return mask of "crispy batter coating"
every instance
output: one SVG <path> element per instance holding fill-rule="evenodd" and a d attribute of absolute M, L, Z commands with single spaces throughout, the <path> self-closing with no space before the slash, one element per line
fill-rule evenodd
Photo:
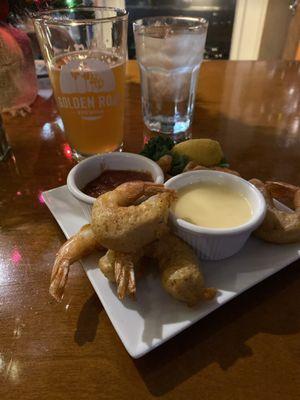
<path fill-rule="evenodd" d="M 249 181 L 254 184 L 261 192 L 266 200 L 267 208 L 265 219 L 255 232 L 256 236 L 268 242 L 280 244 L 292 243 L 300 241 L 300 188 L 292 185 L 280 182 L 268 182 L 265 184 L 256 178 Z M 292 204 L 295 210 L 292 212 L 288 212 L 277 209 L 272 199 L 274 198 L 285 203 L 288 199 L 289 205 Z"/>
<path fill-rule="evenodd" d="M 166 232 L 167 228 L 166 224 L 168 216 L 168 211 L 171 203 L 175 197 L 174 191 L 165 188 L 161 185 L 143 182 L 129 182 L 121 185 L 114 190 L 106 193 L 98 198 L 94 204 L 92 211 L 92 226 L 95 236 L 101 245 L 107 248 L 117 251 L 127 253 L 132 253 L 136 252 L 144 246 L 158 238 Z M 136 201 L 143 196 L 150 197 L 138 205 L 131 205 Z"/>
<path fill-rule="evenodd" d="M 161 168 L 164 173 L 165 174 L 166 174 L 171 170 L 172 162 L 172 156 L 168 154 L 167 154 L 163 156 L 158 160 L 157 159 L 157 163 Z"/>
<path fill-rule="evenodd" d="M 141 258 L 145 255 L 156 260 L 160 273 L 161 281 L 164 289 L 174 298 L 192 306 L 202 300 L 210 300 L 214 298 L 217 291 L 213 288 L 205 288 L 204 279 L 200 268 L 198 260 L 192 248 L 179 238 L 171 234 L 166 234 L 160 239 L 146 246 L 137 253 L 125 255 L 131 261 L 132 270 L 136 272 L 140 265 Z M 118 253 L 110 249 L 99 261 L 100 268 L 106 277 L 110 280 L 116 282 L 115 272 Z M 128 269 L 128 263 L 125 257 L 119 258 L 119 263 L 118 268 L 123 274 L 124 278 L 122 282 L 124 286 L 122 290 L 124 295 L 131 292 L 128 289 L 128 280 L 125 279 L 125 274 Z"/>
<path fill-rule="evenodd" d="M 164 288 L 171 296 L 191 306 L 204 299 L 212 299 L 216 295 L 216 290 L 212 288 L 205 288 L 204 284 L 204 280 L 197 257 L 191 247 L 179 238 L 171 234 L 167 234 L 162 239 L 151 244 L 147 250 L 147 255 L 155 258 L 158 263 L 161 275 L 161 281 Z"/>

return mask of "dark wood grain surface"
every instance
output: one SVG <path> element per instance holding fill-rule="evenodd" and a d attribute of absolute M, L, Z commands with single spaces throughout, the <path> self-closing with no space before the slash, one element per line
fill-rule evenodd
<path fill-rule="evenodd" d="M 48 290 L 50 272 L 55 254 L 65 239 L 54 219 L 43 202 L 41 192 L 65 183 L 67 174 L 73 165 L 53 99 L 44 95 L 38 97 L 32 108 L 32 113 L 24 118 L 5 117 L 5 126 L 14 155 L 0 166 L 0 399 L 51 399 L 55 400 L 80 399 L 220 399 L 295 400 L 300 398 L 300 263 L 295 263 L 240 296 L 150 354 L 136 361 L 128 355 L 79 264 L 73 265 L 63 303 L 57 304 L 49 297 Z M 201 70 L 192 133 L 194 137 L 210 137 L 220 141 L 231 167 L 238 170 L 245 178 L 278 179 L 300 185 L 300 64 L 296 62 L 229 62 L 218 61 L 204 63 Z M 125 150 L 136 152 L 140 150 L 143 142 L 143 125 L 141 115 L 139 78 L 136 64 L 131 61 L 128 68 L 125 137 Z"/>

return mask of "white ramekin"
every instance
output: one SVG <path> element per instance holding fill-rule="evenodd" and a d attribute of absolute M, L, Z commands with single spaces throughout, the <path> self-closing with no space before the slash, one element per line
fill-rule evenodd
<path fill-rule="evenodd" d="M 111 152 L 90 157 L 82 161 L 72 168 L 67 177 L 67 186 L 72 195 L 80 202 L 83 211 L 87 219 L 90 220 L 92 206 L 96 199 L 83 193 L 82 190 L 87 184 L 99 176 L 103 170 L 107 169 L 116 170 L 130 170 L 141 171 L 150 173 L 154 182 L 160 184 L 164 182 L 164 176 L 163 172 L 157 163 L 143 156 L 137 154 L 125 152 Z"/>
<path fill-rule="evenodd" d="M 264 198 L 258 189 L 253 185 L 247 181 L 239 177 L 226 173 L 206 170 L 188 172 L 178 175 L 168 180 L 165 184 L 165 186 L 173 189 L 178 190 L 192 184 L 204 182 L 212 182 L 226 185 L 241 193 L 247 198 L 251 205 L 253 212 L 253 216 L 246 223 L 236 227 L 218 229 L 201 227 L 190 223 L 176 217 L 172 210 L 170 213 L 170 220 L 176 234 L 192 246 L 200 258 L 210 260 L 218 260 L 229 257 L 238 252 L 246 242 L 250 235 L 261 223 L 265 215 L 266 210 L 266 206 Z"/>

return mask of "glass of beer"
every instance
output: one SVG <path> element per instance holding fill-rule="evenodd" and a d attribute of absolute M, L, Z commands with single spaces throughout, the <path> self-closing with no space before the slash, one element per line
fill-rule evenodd
<path fill-rule="evenodd" d="M 67 139 L 72 149 L 73 156 L 77 161 L 93 154 L 118 150 L 122 149 L 123 133 L 125 82 L 125 68 L 127 56 L 127 34 L 128 14 L 126 10 L 107 7 L 80 7 L 56 9 L 39 13 L 34 20 L 35 30 L 46 62 L 58 109 L 63 122 Z"/>

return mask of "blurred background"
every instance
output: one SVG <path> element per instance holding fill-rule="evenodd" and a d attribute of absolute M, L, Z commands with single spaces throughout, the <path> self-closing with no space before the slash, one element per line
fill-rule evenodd
<path fill-rule="evenodd" d="M 297 5 L 298 1 L 282 0 L 142 0 L 138 1 L 132 0 L 126 0 L 126 7 L 129 11 L 130 21 L 146 16 L 167 15 L 180 15 L 201 16 L 209 20 L 209 26 L 206 44 L 206 51 L 205 58 L 212 59 L 253 60 L 263 59 L 267 60 L 276 59 L 300 59 L 299 45 L 300 41 L 300 11 Z M 132 29 L 129 29 L 129 57 L 135 57 Z"/>
<path fill-rule="evenodd" d="M 132 21 L 146 16 L 169 15 L 202 16 L 209 21 L 209 25 L 205 55 L 206 59 L 258 60 L 276 60 L 281 59 L 300 60 L 300 0 L 125 0 L 93 0 L 97 5 L 114 6 L 127 9 L 129 14 L 128 51 L 129 58 L 135 58 L 135 52 L 132 28 Z M 89 0 L 82 1 L 72 0 L 52 0 L 47 1 L 39 0 L 34 1 L 27 0 L 21 1 L 11 0 L 12 9 L 17 9 L 18 13 L 10 14 L 10 21 L 23 28 L 31 38 L 34 51 L 35 60 L 41 58 L 32 25 L 23 17 L 18 19 L 16 15 L 21 15 L 25 5 L 30 11 L 35 7 L 56 7 L 71 6 L 77 4 L 90 4 Z M 5 0 L 0 0 L 0 4 L 5 4 Z"/>

